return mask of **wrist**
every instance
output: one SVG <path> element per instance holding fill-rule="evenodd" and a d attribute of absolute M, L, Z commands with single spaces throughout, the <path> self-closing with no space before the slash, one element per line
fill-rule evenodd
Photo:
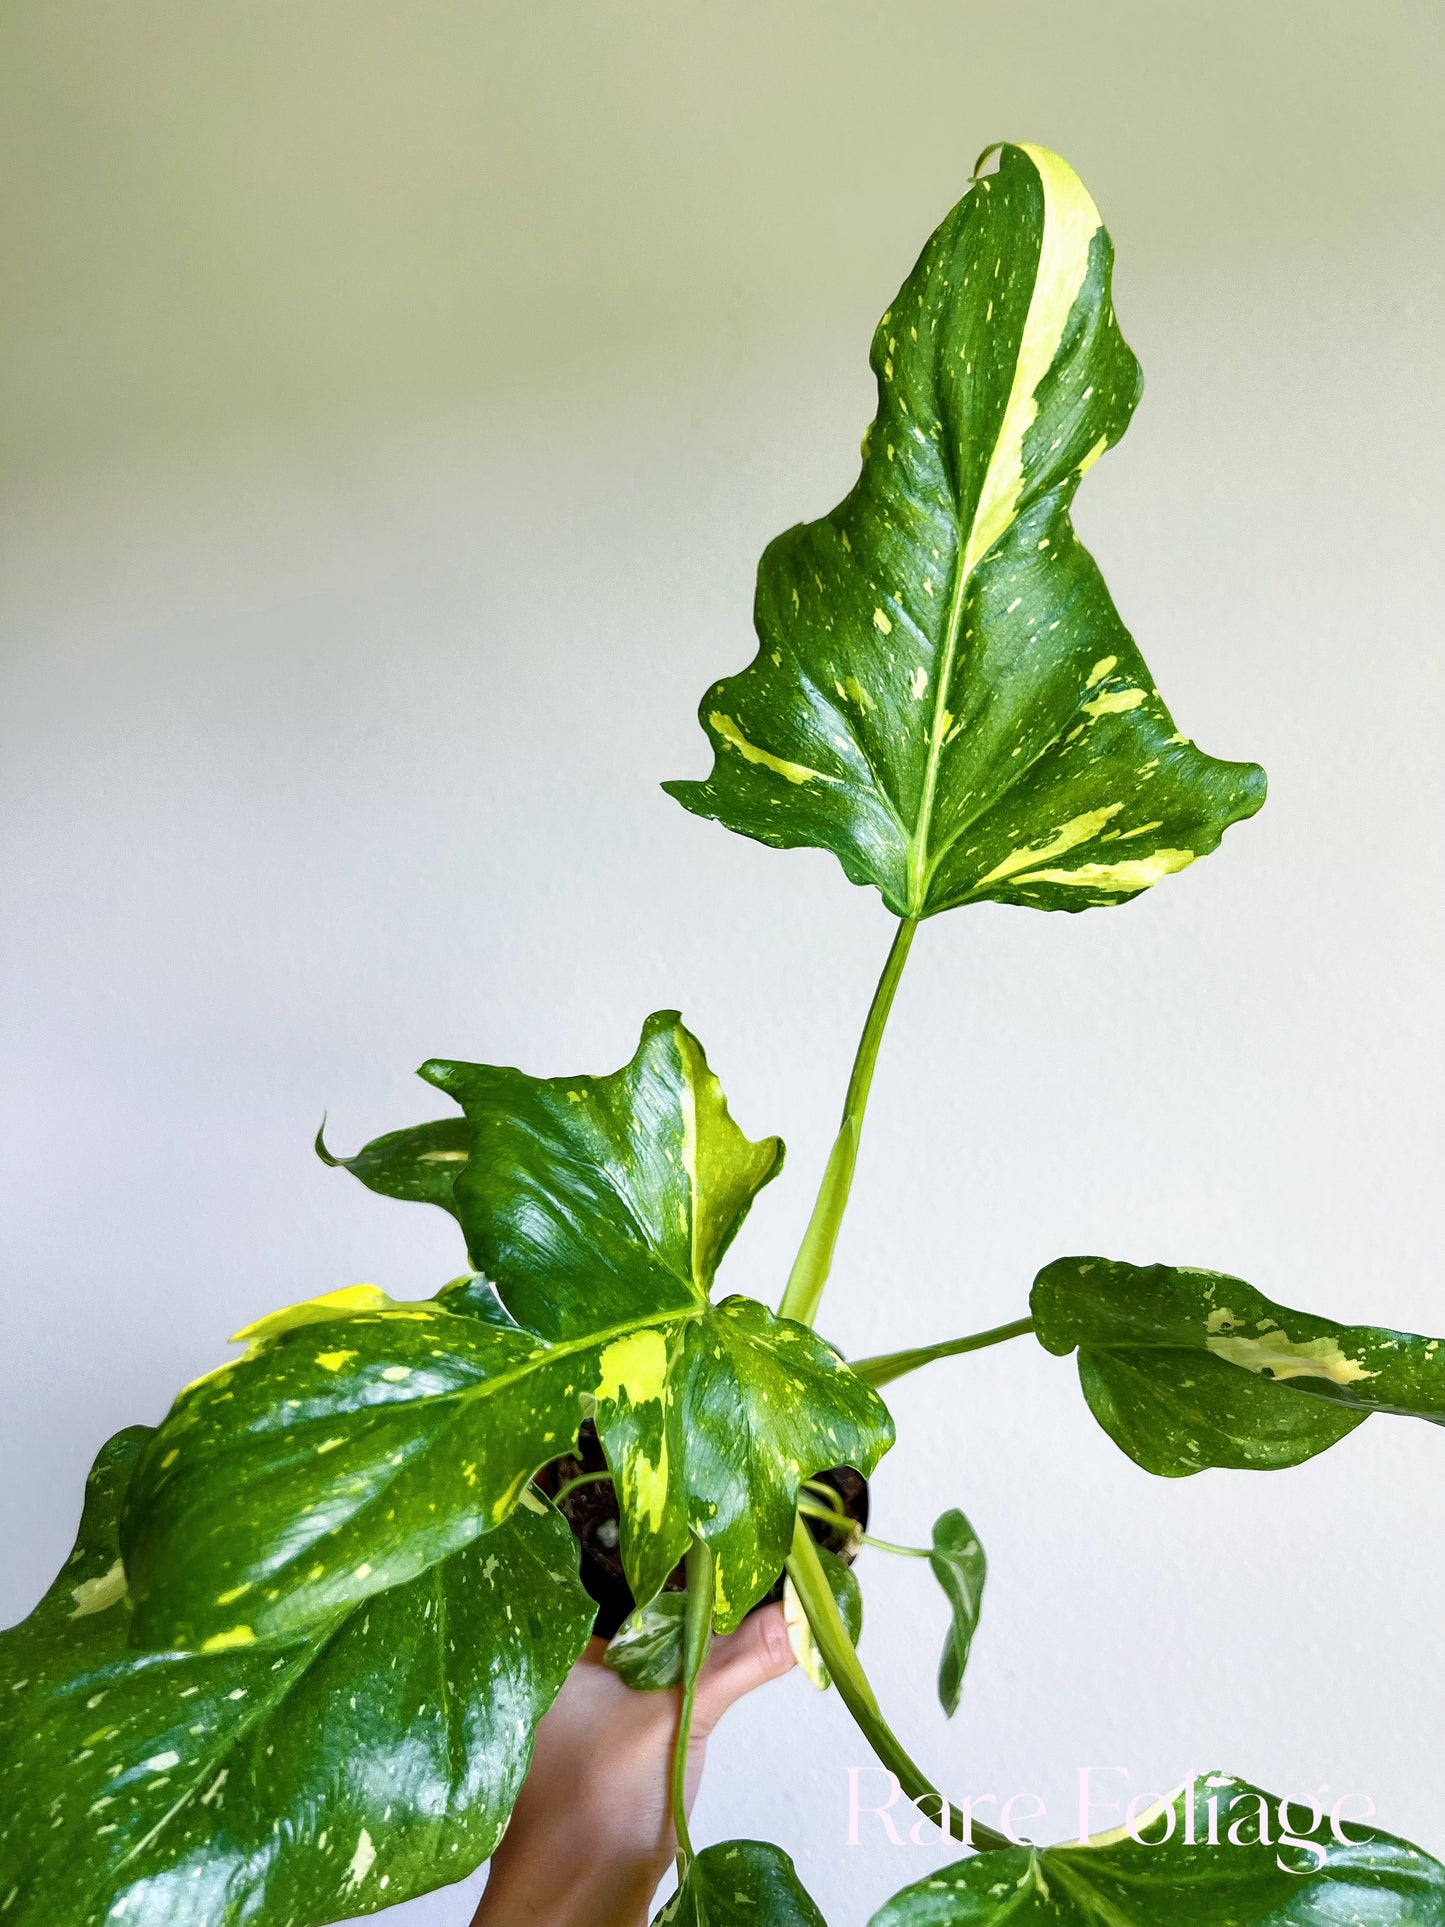
<path fill-rule="evenodd" d="M 529 1841 L 508 1854 L 504 1840 L 492 1860 L 487 1884 L 472 1927 L 646 1927 L 652 1898 L 670 1869 L 675 1855 L 668 1845 L 593 1826 L 587 1815 L 579 1813 L 569 1838 L 543 1843 Z"/>

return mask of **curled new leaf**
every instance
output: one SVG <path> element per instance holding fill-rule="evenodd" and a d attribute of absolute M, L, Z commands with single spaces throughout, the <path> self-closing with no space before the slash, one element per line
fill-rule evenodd
<path fill-rule="evenodd" d="M 552 1507 L 521 1510 L 487 1540 L 290 1645 L 195 1654 L 133 1652 L 127 1642 L 129 1603 L 116 1530 L 121 1493 L 149 1433 L 133 1427 L 105 1445 L 92 1472 L 75 1552 L 30 1618 L 0 1637 L 0 1910 L 8 1927 L 91 1927 L 124 1919 L 196 1927 L 247 1919 L 311 1927 L 383 1908 L 462 1877 L 488 1856 L 500 1837 L 530 1760 L 533 1731 L 587 1640 L 594 1609 L 578 1581 L 576 1543 Z"/>
<path fill-rule="evenodd" d="M 872 341 L 879 400 L 856 487 L 830 515 L 779 536 L 761 561 L 754 613 L 761 648 L 750 667 L 710 688 L 698 712 L 716 755 L 709 778 L 664 785 L 686 808 L 772 845 L 830 848 L 854 882 L 875 884 L 894 913 L 915 918 L 983 899 L 1065 911 L 1119 903 L 1216 848 L 1225 827 L 1259 809 L 1266 785 L 1257 766 L 1214 761 L 1179 733 L 1068 514 L 1082 474 L 1124 432 L 1140 391 L 1140 371 L 1115 322 L 1111 295 L 1112 245 L 1084 185 L 1060 157 L 1038 146 L 1004 145 L 997 174 L 979 180 L 934 234 Z"/>
<path fill-rule="evenodd" d="M 1445 1921 L 1445 1869 L 1431 1857 L 1391 1835 L 1351 1825 L 1344 1845 L 1320 1811 L 1286 1803 L 1225 1775 L 1200 1776 L 1135 1819 L 1133 1835 L 1123 1827 L 1081 1843 L 987 1853 L 944 1869 L 895 1895 L 873 1918 L 870 1927 L 1100 1927 L 1332 1927 L 1440 1927 Z"/>
<path fill-rule="evenodd" d="M 1078 1348 L 1080 1381 L 1091 1411 L 1118 1444 L 1147 1471 L 1182 1477 L 1209 1467 L 1273 1469 L 1297 1465 L 1335 1443 L 1375 1411 L 1445 1423 L 1445 1361 L 1439 1340 L 1377 1327 L 1349 1325 L 1279 1306 L 1241 1279 L 1219 1273 L 1160 1265 L 1145 1267 L 1091 1257 L 1055 1260 L 1035 1281 L 1030 1301 L 1040 1342 L 1058 1356 Z"/>
<path fill-rule="evenodd" d="M 979 1621 L 987 1563 L 980 1541 L 963 1513 L 955 1507 L 934 1521 L 930 1566 L 949 1602 L 952 1618 L 940 1661 L 937 1686 L 940 1702 L 949 1718 L 957 1711 L 971 1645 Z"/>

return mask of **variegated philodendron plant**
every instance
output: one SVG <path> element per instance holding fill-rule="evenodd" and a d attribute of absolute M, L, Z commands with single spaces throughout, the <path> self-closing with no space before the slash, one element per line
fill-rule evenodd
<path fill-rule="evenodd" d="M 924 919 L 978 901 L 1064 911 L 1114 907 L 1196 862 L 1264 801 L 1263 771 L 1206 755 L 1176 725 L 1069 516 L 1082 477 L 1126 430 L 1142 383 L 1113 313 L 1111 240 L 1076 174 L 1047 149 L 1006 144 L 934 234 L 873 337 L 878 403 L 857 482 L 836 510 L 775 540 L 759 568 L 754 662 L 703 697 L 712 774 L 666 786 L 686 808 L 771 845 L 824 847 L 898 919 L 805 1239 L 778 1307 L 715 1292 L 716 1272 L 756 1193 L 782 1169 L 781 1142 L 742 1134 L 697 1041 L 671 1011 L 649 1017 L 632 1061 L 611 1075 L 540 1079 L 506 1068 L 436 1060 L 421 1072 L 458 1110 L 338 1159 L 375 1192 L 443 1207 L 461 1226 L 469 1271 L 420 1304 L 357 1286 L 290 1307 L 238 1333 L 245 1352 L 184 1390 L 159 1428 L 122 1431 L 96 1459 L 73 1556 L 33 1614 L 0 1641 L 0 1927 L 307 1927 L 381 1909 L 465 1875 L 492 1852 L 527 1770 L 534 1728 L 585 1644 L 594 1618 L 569 1525 L 533 1482 L 593 1420 L 617 1498 L 621 1559 L 638 1608 L 613 1645 L 614 1664 L 638 1688 L 679 1687 L 679 1742 L 710 1635 L 736 1627 L 786 1570 L 789 1624 L 812 1677 L 835 1685 L 879 1757 L 928 1815 L 963 1839 L 959 1819 L 892 1733 L 858 1660 L 858 1582 L 805 1526 L 837 1515 L 829 1467 L 873 1468 L 895 1435 L 880 1388 L 929 1362 L 1030 1333 L 1053 1355 L 1075 1354 L 1088 1407 L 1131 1459 L 1160 1476 L 1298 1465 L 1377 1412 L 1445 1417 L 1445 1358 L 1436 1341 L 1292 1312 L 1230 1276 L 1086 1257 L 1059 1259 L 1034 1281 L 1029 1314 L 999 1329 L 849 1364 L 813 1330 L 847 1201 L 873 1067 L 907 954 Z M 1445 1923 L 1445 1867 L 1387 1833 L 1326 1827 L 1212 1845 L 1207 1809 L 1265 1798 L 1220 1774 L 1195 1777 L 1132 1835 L 1037 1848 L 973 1826 L 972 1856 L 890 1900 L 874 1927 L 1182 1927 L 1192 1923 Z M 821 1921 L 783 1851 L 751 1841 L 693 1849 L 679 1809 L 680 1885 L 662 1919 L 784 1927 Z M 985 1557 L 962 1512 L 948 1511 L 924 1551 L 952 1607 L 938 1690 L 954 1711 L 980 1607 Z M 681 1562 L 686 1593 L 661 1590 Z"/>

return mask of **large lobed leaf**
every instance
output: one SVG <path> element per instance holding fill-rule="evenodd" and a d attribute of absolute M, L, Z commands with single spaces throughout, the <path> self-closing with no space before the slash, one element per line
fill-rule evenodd
<path fill-rule="evenodd" d="M 1347 1325 L 1277 1305 L 1244 1281 L 1221 1273 L 1159 1265 L 1144 1267 L 1094 1257 L 1059 1259 L 1039 1273 L 1030 1298 L 1039 1341 L 1057 1356 L 1078 1350 L 1080 1382 L 1091 1410 L 1109 1435 L 1146 1470 L 1165 1476 L 1185 1476 L 1209 1467 L 1274 1470 L 1299 1464 L 1338 1441 L 1375 1411 L 1445 1422 L 1445 1363 L 1440 1340 L 1371 1326 Z"/>
<path fill-rule="evenodd" d="M 1141 389 L 1140 368 L 1116 327 L 1111 295 L 1112 245 L 1084 185 L 1060 157 L 1036 145 L 1003 145 L 997 174 L 980 179 L 934 233 L 872 340 L 879 401 L 856 487 L 830 515 L 782 534 L 762 556 L 754 609 L 760 648 L 750 667 L 710 688 L 698 711 L 716 756 L 709 779 L 664 785 L 686 808 L 772 845 L 832 849 L 854 883 L 874 883 L 896 915 L 918 917 L 982 899 L 1070 911 L 1123 901 L 1217 847 L 1224 828 L 1260 808 L 1266 784 L 1257 766 L 1214 761 L 1179 733 L 1069 516 L 1080 477 L 1124 432 Z"/>
<path fill-rule="evenodd" d="M 453 1194 L 474 1266 L 495 1282 L 513 1318 L 548 1340 L 561 1340 L 652 1308 L 688 1313 L 706 1305 L 716 1269 L 756 1195 L 781 1170 L 784 1146 L 776 1136 L 753 1143 L 737 1128 L 700 1045 L 673 1010 L 649 1016 L 632 1061 L 613 1074 L 539 1080 L 513 1069 L 434 1060 L 420 1074 L 459 1103 L 471 1132 L 470 1157 L 459 1164 Z"/>
<path fill-rule="evenodd" d="M 620 1498 L 623 1565 L 640 1605 L 655 1596 L 697 1532 L 714 1551 L 717 1625 L 729 1631 L 772 1584 L 788 1552 L 799 1481 L 842 1462 L 868 1472 L 893 1439 L 884 1404 L 811 1330 L 742 1297 L 711 1303 L 712 1274 L 756 1191 L 778 1167 L 778 1141 L 750 1142 L 735 1127 L 699 1047 L 671 1012 L 650 1019 L 633 1062 L 611 1077 L 541 1080 L 477 1065 L 429 1067 L 466 1104 L 473 1145 L 453 1190 L 472 1253 L 485 1261 L 489 1280 L 458 1283 L 427 1304 L 399 1304 L 368 1287 L 309 1302 L 247 1329 L 248 1353 L 186 1389 L 142 1459 L 128 1499 L 122 1536 L 135 1604 L 132 1635 L 140 1644 L 192 1648 L 289 1636 L 368 1595 L 410 1579 L 506 1519 L 534 1471 L 572 1448 L 583 1416 L 594 1416 Z"/>
<path fill-rule="evenodd" d="M 304 1927 L 374 1911 L 463 1877 L 493 1851 L 530 1761 L 533 1731 L 587 1640 L 594 1608 L 577 1579 L 577 1548 L 560 1514 L 535 1499 L 485 1541 L 329 1623 L 304 1642 L 203 1654 L 134 1652 L 127 1643 L 129 1604 L 116 1533 L 121 1494 L 149 1431 L 135 1427 L 112 1438 L 95 1461 L 74 1553 L 32 1616 L 0 1637 L 0 1913 L 9 1927 L 93 1927 L 105 1919 L 216 1927 L 260 1919 Z"/>
<path fill-rule="evenodd" d="M 987 1853 L 943 1869 L 897 1894 L 872 1918 L 871 1927 L 1043 1927 L 1440 1927 L 1445 1921 L 1445 1869 L 1431 1857 L 1393 1836 L 1351 1824 L 1346 1846 L 1335 1839 L 1327 1819 L 1308 1831 L 1281 1824 L 1279 1801 L 1225 1775 L 1199 1777 L 1135 1822 L 1142 1846 L 1122 1828 L 1080 1844 Z M 1307 1821 L 1315 1815 L 1295 1805 L 1289 1820 Z M 1316 1845 L 1280 1844 L 1283 1833 Z"/>

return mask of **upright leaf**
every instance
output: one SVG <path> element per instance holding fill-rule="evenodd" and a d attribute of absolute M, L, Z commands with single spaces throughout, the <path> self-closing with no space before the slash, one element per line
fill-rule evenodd
<path fill-rule="evenodd" d="M 654 1927 L 730 1927 L 747 1921 L 750 1927 L 827 1927 L 822 1916 L 802 1886 L 790 1857 L 773 1844 L 753 1841 L 730 1841 L 704 1849 L 690 1864 L 680 1888 L 655 1918 Z"/>
<path fill-rule="evenodd" d="M 772 845 L 830 848 L 854 883 L 874 883 L 896 915 L 917 917 L 982 899 L 1069 911 L 1121 902 L 1215 848 L 1226 826 L 1260 808 L 1266 785 L 1257 766 L 1215 762 L 1179 733 L 1070 520 L 1069 508 L 1082 475 L 1123 433 L 1141 390 L 1139 367 L 1116 327 L 1111 296 L 1112 245 L 1087 190 L 1059 156 L 1034 145 L 1004 145 L 997 174 L 980 179 L 936 231 L 873 338 L 879 404 L 855 488 L 831 514 L 778 537 L 762 557 L 754 612 L 761 648 L 749 668 L 709 689 L 698 712 L 716 753 L 710 778 L 664 785 L 686 808 Z"/>
<path fill-rule="evenodd" d="M 930 1566 L 949 1602 L 952 1617 L 939 1664 L 937 1687 L 940 1702 L 949 1718 L 956 1712 L 960 1700 L 964 1673 L 980 1615 L 987 1560 L 980 1542 L 964 1514 L 956 1508 L 943 1513 L 934 1523 Z"/>
<path fill-rule="evenodd" d="M 1427 1854 L 1387 1834 L 1351 1824 L 1343 1845 L 1322 1815 L 1314 1826 L 1292 1825 L 1318 1816 L 1221 1774 L 1197 1778 L 1135 1821 L 1136 1840 L 1123 1827 L 1080 1844 L 990 1852 L 945 1868 L 897 1894 L 874 1915 L 870 1927 L 1093 1927 L 1375 1927 L 1440 1927 L 1445 1921 L 1445 1869 Z"/>
<path fill-rule="evenodd" d="M 1241 1279 L 1219 1273 L 1160 1265 L 1145 1267 L 1090 1257 L 1057 1260 L 1037 1275 L 1030 1301 L 1040 1342 L 1058 1356 L 1078 1348 L 1080 1382 L 1091 1410 L 1110 1436 L 1145 1469 L 1164 1476 L 1186 1476 L 1210 1466 L 1275 1470 L 1301 1463 L 1341 1439 L 1373 1411 L 1445 1422 L 1445 1365 L 1440 1340 L 1371 1326 L 1349 1325 L 1280 1307 Z"/>
<path fill-rule="evenodd" d="M 132 1652 L 127 1643 L 128 1601 L 116 1530 L 121 1493 L 149 1432 L 133 1427 L 104 1446 L 92 1473 L 74 1554 L 31 1617 L 0 1637 L 0 1917 L 11 1927 L 98 1927 L 101 1920 L 211 1927 L 256 1920 L 307 1927 L 381 1909 L 462 1877 L 489 1855 L 500 1836 L 529 1764 L 533 1730 L 587 1640 L 594 1608 L 578 1581 L 576 1543 L 552 1507 L 523 1508 L 485 1542 L 330 1623 L 308 1642 L 200 1654 Z"/>

